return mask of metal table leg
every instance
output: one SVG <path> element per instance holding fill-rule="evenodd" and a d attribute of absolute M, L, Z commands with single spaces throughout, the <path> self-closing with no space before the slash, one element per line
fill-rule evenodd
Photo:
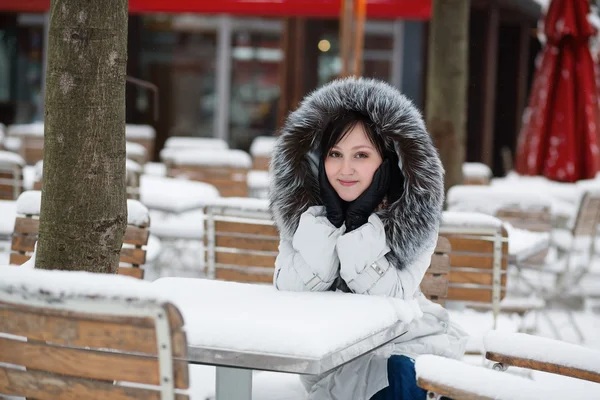
<path fill-rule="evenodd" d="M 222 367 L 216 367 L 216 400 L 251 400 L 252 396 L 252 370 L 248 369 L 241 369 Z"/>

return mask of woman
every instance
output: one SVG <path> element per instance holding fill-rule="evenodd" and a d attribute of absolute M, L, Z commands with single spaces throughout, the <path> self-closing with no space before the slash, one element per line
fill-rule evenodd
<path fill-rule="evenodd" d="M 345 365 L 325 376 L 302 380 L 312 399 L 425 399 L 425 392 L 416 386 L 413 359 L 420 354 L 430 353 L 456 358 L 462 357 L 467 336 L 459 329 L 449 324 L 447 312 L 440 306 L 427 300 L 418 288 L 429 265 L 436 243 L 443 202 L 443 168 L 418 110 L 401 93 L 384 83 L 373 80 L 349 78 L 332 82 L 305 98 L 298 110 L 290 114 L 274 149 L 271 167 L 270 207 L 281 236 L 273 283 L 280 290 L 311 291 L 339 290 L 363 294 L 397 297 L 418 304 L 423 316 L 410 324 L 409 331 L 394 343 Z"/>

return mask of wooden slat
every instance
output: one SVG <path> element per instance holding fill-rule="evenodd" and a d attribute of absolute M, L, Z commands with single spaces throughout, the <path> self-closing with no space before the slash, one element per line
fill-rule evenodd
<path fill-rule="evenodd" d="M 469 255 L 450 253 L 450 263 L 451 267 L 464 267 L 484 269 L 492 269 L 494 261 L 491 255 L 487 256 Z M 501 263 L 501 269 L 505 270 L 507 266 L 507 258 L 503 256 Z"/>
<path fill-rule="evenodd" d="M 161 392 L 157 390 L 141 388 L 118 386 L 110 382 L 104 382 L 61 376 L 42 372 L 17 370 L 0 367 L 0 392 L 6 395 L 33 398 L 40 400 L 71 399 L 99 399 L 122 400 L 136 400 L 140 399 L 161 400 Z M 175 400 L 188 400 L 188 395 L 176 394 Z"/>
<path fill-rule="evenodd" d="M 481 285 L 490 286 L 493 284 L 493 280 L 492 269 L 488 273 L 461 271 L 451 270 L 449 275 L 449 279 L 450 283 L 459 283 L 463 284 L 465 283 Z M 505 273 L 501 277 L 501 286 L 504 287 L 506 286 L 507 277 Z"/>
<path fill-rule="evenodd" d="M 422 388 L 428 391 L 434 392 L 439 395 L 454 399 L 467 400 L 494 400 L 491 398 L 482 396 L 478 394 L 471 392 L 467 392 L 463 390 L 455 388 L 435 382 L 430 381 L 420 377 L 417 380 L 417 385 Z"/>
<path fill-rule="evenodd" d="M 145 264 L 146 256 L 146 251 L 142 249 L 136 248 L 125 248 L 125 247 L 121 249 L 120 257 L 120 261 L 124 263 L 128 263 L 134 265 L 141 265 Z"/>
<path fill-rule="evenodd" d="M 144 277 L 144 272 L 145 272 L 142 268 L 136 267 L 119 267 L 118 270 L 118 274 L 133 277 L 139 279 L 143 279 Z"/>
<path fill-rule="evenodd" d="M 492 302 L 492 289 L 478 289 L 457 287 L 453 287 L 451 282 L 448 288 L 448 294 L 445 300 L 464 301 L 468 301 L 490 303 Z M 504 298 L 505 294 L 505 291 L 501 291 L 500 299 Z"/>
<path fill-rule="evenodd" d="M 450 257 L 446 254 L 434 254 L 432 257 L 430 266 L 427 270 L 427 273 L 432 274 L 448 274 L 450 270 Z"/>
<path fill-rule="evenodd" d="M 38 236 L 36 235 L 13 235 L 11 246 L 11 250 L 22 252 L 34 252 L 35 243 L 37 242 Z"/>
<path fill-rule="evenodd" d="M 39 230 L 39 219 L 28 218 L 22 217 L 16 217 L 14 231 L 16 233 L 26 234 L 37 235 Z"/>
<path fill-rule="evenodd" d="M 262 251 L 271 251 L 278 252 L 279 238 L 254 238 L 231 236 L 226 236 L 217 234 L 215 241 L 217 247 L 234 248 L 238 249 Z"/>
<path fill-rule="evenodd" d="M 150 233 L 148 229 L 136 227 L 137 226 L 128 225 L 122 242 L 129 244 L 137 246 L 142 246 L 148 244 L 149 233 Z"/>
<path fill-rule="evenodd" d="M 217 267 L 215 273 L 216 279 L 223 280 L 247 283 L 267 283 L 272 284 L 273 280 L 273 272 L 267 274 L 262 271 L 260 272 L 256 272 L 252 271 L 252 268 L 248 268 L 248 272 L 225 268 L 221 268 Z"/>
<path fill-rule="evenodd" d="M 157 345 L 154 327 L 138 326 L 121 322 L 92 320 L 56 315 L 51 315 L 20 309 L 0 308 L 0 332 L 26 337 L 30 340 L 42 341 L 55 344 L 77 347 L 106 348 L 128 352 L 134 352 L 157 355 Z M 179 329 L 172 331 L 172 349 L 174 356 L 183 358 L 187 356 L 186 334 Z"/>
<path fill-rule="evenodd" d="M 432 296 L 443 297 L 447 297 L 448 287 L 448 281 L 446 276 L 435 276 L 426 274 L 420 285 L 421 291 L 428 297 Z"/>
<path fill-rule="evenodd" d="M 562 375 L 599 383 L 600 383 L 600 374 L 597 372 L 578 369 L 559 364 L 546 362 L 541 362 L 534 360 L 509 356 L 492 352 L 486 352 L 485 357 L 489 360 L 506 364 L 508 366 L 530 369 Z"/>
<path fill-rule="evenodd" d="M 228 184 L 223 186 L 215 185 L 219 191 L 220 195 L 223 197 L 248 197 L 248 190 L 247 186 L 233 186 L 232 184 Z M 206 183 L 211 183 L 210 181 Z"/>
<path fill-rule="evenodd" d="M 452 250 L 450 242 L 447 238 L 442 236 L 438 236 L 438 240 L 434 252 L 437 253 L 448 253 Z"/>
<path fill-rule="evenodd" d="M 21 265 L 28 261 L 31 257 L 32 256 L 24 254 L 12 252 L 10 254 L 9 264 L 14 265 Z"/>
<path fill-rule="evenodd" d="M 247 234 L 267 236 L 271 236 L 279 238 L 279 234 L 277 228 L 273 225 L 267 225 L 247 223 L 239 222 L 219 221 L 215 221 L 215 229 L 217 233 L 220 232 L 246 233 Z"/>
<path fill-rule="evenodd" d="M 473 238 L 465 237 L 449 236 L 445 236 L 449 239 L 452 251 L 453 252 L 485 253 L 493 253 L 494 249 L 494 242 L 492 241 Z M 508 242 L 503 243 L 502 252 L 504 253 L 508 253 Z"/>
<path fill-rule="evenodd" d="M 270 157 L 259 156 L 255 156 L 254 158 L 253 156 L 253 169 L 256 170 L 268 171 L 269 167 Z"/>
<path fill-rule="evenodd" d="M 238 266 L 259 267 L 267 267 L 274 268 L 276 256 L 251 254 L 236 253 L 216 252 L 215 259 L 217 264 L 222 264 Z"/>
<path fill-rule="evenodd" d="M 159 369 L 157 358 L 124 354 L 57 347 L 47 345 L 0 338 L 0 362 L 24 366 L 28 369 L 50 372 L 76 377 L 112 381 L 123 381 L 156 385 L 160 383 Z M 189 385 L 187 361 L 174 361 L 174 378 L 176 387 L 186 389 Z"/>

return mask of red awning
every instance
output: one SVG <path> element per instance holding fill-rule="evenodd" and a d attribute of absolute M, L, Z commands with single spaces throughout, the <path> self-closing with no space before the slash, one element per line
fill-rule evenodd
<path fill-rule="evenodd" d="M 340 0 L 196 0 L 129 0 L 129 7 L 130 13 L 155 13 L 159 12 L 174 13 L 183 13 L 187 12 L 207 14 L 222 13 L 234 15 L 257 16 L 296 16 L 337 18 L 340 13 Z M 380 18 L 395 19 L 399 18 L 428 20 L 431 15 L 431 0 L 370 0 L 367 4 L 367 17 L 372 18 Z M 49 8 L 50 0 L 0 0 L 0 11 L 29 12 L 46 12 Z"/>
<path fill-rule="evenodd" d="M 587 19 L 589 8 L 589 0 L 552 0 L 544 22 L 544 32 L 547 38 L 547 42 L 541 54 L 541 61 L 536 72 L 528 106 L 524 112 L 522 128 L 519 137 L 516 161 L 516 172 L 526 175 L 542 175 L 550 179 L 565 182 L 572 182 L 582 179 L 593 178 L 600 169 L 599 145 L 598 136 L 600 121 L 594 66 L 589 47 L 589 38 L 594 32 Z"/>

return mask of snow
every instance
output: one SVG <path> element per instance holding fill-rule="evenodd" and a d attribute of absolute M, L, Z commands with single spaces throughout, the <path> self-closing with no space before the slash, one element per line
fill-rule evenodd
<path fill-rule="evenodd" d="M 203 210 L 199 210 L 185 211 L 178 214 L 165 213 L 160 211 L 152 210 L 150 212 L 152 222 L 149 228 L 152 233 L 162 239 L 169 238 L 204 240 L 204 214 Z"/>
<path fill-rule="evenodd" d="M 529 400 L 533 398 L 546 399 L 560 399 L 584 397 L 589 398 L 597 398 L 600 394 L 600 389 L 596 388 L 590 392 L 579 393 L 570 386 L 551 384 L 543 384 L 508 373 L 471 365 L 460 361 L 433 355 L 422 355 L 417 358 L 415 365 L 417 377 L 443 385 L 474 393 L 479 396 L 500 400 Z"/>
<path fill-rule="evenodd" d="M 132 160 L 128 159 L 126 159 L 126 171 L 128 172 L 132 172 L 141 174 L 143 170 L 142 166 L 136 162 Z"/>
<path fill-rule="evenodd" d="M 266 199 L 257 199 L 241 197 L 227 197 L 225 198 L 218 198 L 212 199 L 207 202 L 207 205 L 234 208 L 245 211 L 260 211 L 269 212 L 269 201 Z"/>
<path fill-rule="evenodd" d="M 495 187 L 468 185 L 456 185 L 449 189 L 447 197 L 448 208 L 457 211 L 476 211 L 483 212 L 490 215 L 494 215 L 500 208 L 512 206 L 516 206 L 523 210 L 534 209 L 538 210 L 547 207 L 551 209 L 552 203 L 548 196 L 538 192 L 518 192 L 508 187 Z"/>
<path fill-rule="evenodd" d="M 127 139 L 154 139 L 156 134 L 154 129 L 151 125 L 146 125 L 126 124 L 126 128 L 125 133 Z"/>
<path fill-rule="evenodd" d="M 17 206 L 17 213 L 23 215 L 39 215 L 41 206 L 41 198 L 42 192 L 37 190 L 24 191 L 26 192 L 21 193 L 16 202 Z"/>
<path fill-rule="evenodd" d="M 240 168 L 250 169 L 252 166 L 252 161 L 249 154 L 241 150 L 213 150 L 189 149 L 187 150 L 181 150 L 165 152 L 161 151 L 161 159 L 172 162 L 178 165 L 213 166 Z"/>
<path fill-rule="evenodd" d="M 20 150 L 21 146 L 21 139 L 17 137 L 13 137 L 7 136 L 4 140 L 3 145 L 6 150 L 17 153 Z"/>
<path fill-rule="evenodd" d="M 270 157 L 277 139 L 276 137 L 266 136 L 258 136 L 253 140 L 249 150 L 251 155 L 255 157 Z"/>
<path fill-rule="evenodd" d="M 150 224 L 149 213 L 147 207 L 140 202 L 132 199 L 127 199 L 128 217 L 128 224 L 131 225 L 141 226 Z"/>
<path fill-rule="evenodd" d="M 182 150 L 194 148 L 202 149 L 207 150 L 211 149 L 218 150 L 225 150 L 229 149 L 229 145 L 225 140 L 216 138 L 200 137 L 181 137 L 173 136 L 175 137 L 170 137 L 165 141 L 164 149 L 173 149 Z"/>
<path fill-rule="evenodd" d="M 126 276 L 109 274 L 99 274 L 86 272 L 72 271 L 44 270 L 29 268 L 18 268 L 7 266 L 0 266 L 0 290 L 13 290 L 18 288 L 32 294 L 42 292 L 63 298 L 70 298 L 82 296 L 95 296 L 107 298 L 116 298 L 129 299 L 134 298 L 142 300 L 165 300 L 151 283 L 149 282 Z"/>
<path fill-rule="evenodd" d="M 302 292 L 280 291 L 270 285 L 249 284 L 203 279 L 177 278 L 163 278 L 154 282 L 157 292 L 168 295 L 183 314 L 189 345 L 268 354 L 321 358 L 334 351 L 345 348 L 358 340 L 372 335 L 400 321 L 409 322 L 413 319 L 413 309 L 410 304 L 400 299 L 331 292 Z"/>
<path fill-rule="evenodd" d="M 19 124 L 9 125 L 7 129 L 7 136 L 44 136 L 44 122 L 35 122 L 37 123 L 25 124 Z"/>
<path fill-rule="evenodd" d="M 23 158 L 18 154 L 15 153 L 11 151 L 4 151 L 0 150 L 0 167 L 5 166 L 10 166 L 17 165 L 22 167 L 25 166 L 25 162 Z"/>
<path fill-rule="evenodd" d="M 600 373 L 600 351 L 580 346 L 547 338 L 519 333 L 508 334 L 503 332 L 491 331 L 484 336 L 484 344 L 486 351 L 493 352 L 519 358 L 535 360 L 542 362 L 562 365 L 573 368 Z"/>
<path fill-rule="evenodd" d="M 162 177 L 166 177 L 167 173 L 167 168 L 165 164 L 158 162 L 147 162 L 144 166 L 144 174 L 149 175 Z"/>
<path fill-rule="evenodd" d="M 442 222 L 441 227 L 445 229 L 460 228 L 498 228 L 502 226 L 502 221 L 495 217 L 477 212 L 466 212 L 444 211 L 442 215 Z"/>
<path fill-rule="evenodd" d="M 268 171 L 252 170 L 247 173 L 247 183 L 250 188 L 257 189 L 268 188 L 270 183 L 271 177 Z"/>
<path fill-rule="evenodd" d="M 5 236 L 12 235 L 14 229 L 15 221 L 17 213 L 17 206 L 16 201 L 8 200 L 0 200 L 0 237 Z"/>
<path fill-rule="evenodd" d="M 146 205 L 149 209 L 154 209 L 178 213 L 205 206 L 209 200 L 219 197 L 219 192 L 214 186 L 203 182 L 193 181 L 188 180 L 147 175 L 140 176 L 140 192 L 141 202 Z"/>
<path fill-rule="evenodd" d="M 159 256 L 162 249 L 161 243 L 160 239 L 156 236 L 150 233 L 147 246 L 146 263 L 149 264 L 155 261 Z"/>
<path fill-rule="evenodd" d="M 462 166 L 462 171 L 464 176 L 469 177 L 476 177 L 489 178 L 492 176 L 492 172 L 490 168 L 485 164 L 481 163 L 469 162 L 465 162 Z"/>
<path fill-rule="evenodd" d="M 42 181 L 43 175 L 43 160 L 39 160 L 34 166 L 34 180 L 41 181 Z"/>
<path fill-rule="evenodd" d="M 514 228 L 510 223 L 504 223 L 504 226 L 507 230 L 509 242 L 509 254 L 514 255 L 522 259 L 526 258 L 541 250 L 550 246 L 550 233 L 542 232 L 534 232 L 522 229 Z"/>
<path fill-rule="evenodd" d="M 126 141 L 126 153 L 127 157 L 133 156 L 134 157 L 145 157 L 147 152 L 145 147 L 138 143 Z"/>

